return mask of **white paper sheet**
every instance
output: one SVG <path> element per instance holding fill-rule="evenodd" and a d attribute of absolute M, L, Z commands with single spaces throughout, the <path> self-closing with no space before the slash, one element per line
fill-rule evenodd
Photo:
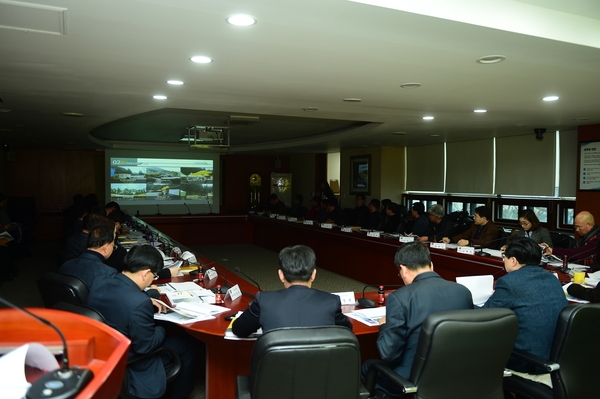
<path fill-rule="evenodd" d="M 493 275 L 482 275 L 478 276 L 473 276 L 457 277 L 456 282 L 468 288 L 471 292 L 473 299 L 474 305 L 478 306 L 482 306 L 493 293 Z"/>

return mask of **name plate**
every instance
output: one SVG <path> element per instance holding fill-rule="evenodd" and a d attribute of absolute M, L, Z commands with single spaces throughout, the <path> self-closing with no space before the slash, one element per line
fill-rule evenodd
<path fill-rule="evenodd" d="M 445 249 L 446 249 L 446 243 L 440 242 L 431 242 L 430 244 L 430 248 Z"/>
<path fill-rule="evenodd" d="M 213 280 L 214 278 L 218 277 L 218 274 L 215 268 L 210 268 L 212 269 L 208 269 L 205 273 L 205 275 L 209 280 Z"/>
<path fill-rule="evenodd" d="M 277 218 L 279 220 L 286 220 L 286 216 L 284 215 L 278 215 Z"/>
<path fill-rule="evenodd" d="M 340 297 L 341 305 L 355 305 L 356 300 L 354 292 L 343 292 L 339 293 L 332 293 Z"/>
<path fill-rule="evenodd" d="M 290 222 L 297 222 L 298 219 L 295 217 L 289 217 L 287 220 Z"/>
<path fill-rule="evenodd" d="M 276 214 L 273 214 L 273 213 L 268 216 L 271 218 L 275 218 L 279 215 Z"/>
<path fill-rule="evenodd" d="M 342 227 L 341 230 L 341 232 L 350 233 L 353 231 L 351 227 Z"/>
<path fill-rule="evenodd" d="M 321 226 L 321 228 L 331 229 L 333 228 L 333 224 L 329 223 L 322 223 Z"/>
<path fill-rule="evenodd" d="M 458 246 L 457 249 L 457 253 L 460 253 L 474 255 L 475 253 L 475 249 L 474 247 L 464 246 Z"/>
<path fill-rule="evenodd" d="M 305 225 L 313 225 L 314 223 L 314 221 L 312 220 L 304 220 L 303 223 Z"/>
<path fill-rule="evenodd" d="M 407 243 L 408 242 L 412 242 L 416 239 L 415 238 L 414 236 L 400 236 L 399 238 L 399 242 Z"/>
<path fill-rule="evenodd" d="M 380 232 L 376 231 L 371 231 L 373 232 L 367 232 L 367 236 L 369 237 L 380 238 Z"/>
<path fill-rule="evenodd" d="M 238 284 L 237 284 L 232 287 L 229 288 L 227 292 L 225 297 L 229 296 L 230 297 L 232 301 L 242 296 L 242 294 Z"/>

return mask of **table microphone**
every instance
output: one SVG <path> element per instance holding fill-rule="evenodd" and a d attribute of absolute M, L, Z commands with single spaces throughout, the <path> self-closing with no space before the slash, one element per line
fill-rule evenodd
<path fill-rule="evenodd" d="M 157 202 L 156 206 L 157 204 L 157 214 L 155 215 L 161 215 L 159 207 L 159 205 Z"/>
<path fill-rule="evenodd" d="M 184 202 L 185 203 L 183 203 L 186 208 L 188 209 L 188 213 L 185 215 L 192 215 L 191 211 L 188 205 Z"/>
<path fill-rule="evenodd" d="M 477 256 L 486 257 L 490 257 L 491 255 L 490 253 L 486 252 L 483 251 L 483 245 L 479 244 L 478 243 L 480 251 L 476 253 Z M 499 238 L 485 242 L 486 245 L 492 243 L 507 239 L 509 238 L 507 237 L 503 237 Z"/>
<path fill-rule="evenodd" d="M 562 273 L 569 274 L 570 272 L 572 270 L 568 268 L 568 263 L 572 261 L 573 259 L 582 255 L 590 253 L 599 250 L 600 242 L 599 240 L 599 245 L 593 246 L 592 246 L 586 250 L 578 254 L 572 256 L 567 259 L 567 267 L 560 270 Z M 586 260 L 584 259 L 578 259 L 577 261 Z"/>
<path fill-rule="evenodd" d="M 38 378 L 31 386 L 26 393 L 26 399 L 69 399 L 73 398 L 90 382 L 93 377 L 93 373 L 90 369 L 73 368 L 69 368 L 67 346 L 66 339 L 58 327 L 48 320 L 42 318 L 25 309 L 13 304 L 0 296 L 0 302 L 8 306 L 23 312 L 40 322 L 54 329 L 60 337 L 63 345 L 62 367 L 56 370 L 47 373 Z"/>
<path fill-rule="evenodd" d="M 208 213 L 212 215 L 213 214 L 212 207 L 209 200 L 208 201 L 208 197 L 206 197 L 206 201 L 208 206 L 209 206 L 210 213 Z"/>
<path fill-rule="evenodd" d="M 364 286 L 362 292 L 362 297 L 357 300 L 358 305 L 363 308 L 373 308 L 377 305 L 374 301 L 364 297 L 365 293 L 365 289 L 369 287 L 377 288 L 382 285 L 389 287 L 402 287 L 406 284 L 396 284 L 392 285 L 388 284 L 384 284 L 370 285 L 371 284 Z"/>
<path fill-rule="evenodd" d="M 243 275 L 244 276 L 256 285 L 259 291 L 262 291 L 258 282 L 257 282 L 245 273 L 238 267 L 235 267 L 235 272 Z"/>

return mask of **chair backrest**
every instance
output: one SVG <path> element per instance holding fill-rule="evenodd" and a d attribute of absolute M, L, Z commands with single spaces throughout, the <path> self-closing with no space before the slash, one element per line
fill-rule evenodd
<path fill-rule="evenodd" d="M 101 322 L 106 324 L 105 318 L 97 311 L 91 308 L 84 305 L 71 303 L 62 301 L 60 301 L 53 305 L 53 309 L 61 310 L 85 316 Z"/>
<path fill-rule="evenodd" d="M 258 339 L 253 350 L 249 382 L 252 399 L 310 398 L 319 399 L 346 399 L 358 397 L 360 386 L 360 350 L 356 336 L 347 328 L 340 326 L 282 328 L 269 331 Z"/>
<path fill-rule="evenodd" d="M 555 398 L 583 399 L 600 397 L 600 384 L 593 382 L 592 374 L 597 375 L 593 370 L 598 370 L 597 362 L 600 357 L 600 348 L 597 344 L 597 337 L 600 330 L 600 304 L 576 304 L 565 307 L 560 313 L 555 334 L 550 360 L 557 362 L 560 366 L 558 372 L 552 373 L 553 390 Z"/>
<path fill-rule="evenodd" d="M 462 310 L 433 313 L 427 317 L 422 327 L 417 348 L 412 367 L 410 379 L 418 388 L 415 398 L 441 398 L 448 397 L 482 399 L 503 398 L 503 371 L 515 343 L 518 327 L 518 319 L 511 310 L 502 308 Z"/>
<path fill-rule="evenodd" d="M 38 287 L 46 308 L 52 308 L 57 302 L 61 301 L 78 304 L 85 305 L 87 302 L 89 294 L 89 289 L 85 283 L 78 278 L 54 272 L 48 272 L 38 280 Z"/>

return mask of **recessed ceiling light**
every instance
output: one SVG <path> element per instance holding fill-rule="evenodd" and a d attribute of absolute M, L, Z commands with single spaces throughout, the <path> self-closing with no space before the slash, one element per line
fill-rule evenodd
<path fill-rule="evenodd" d="M 429 136 L 433 137 L 440 137 L 440 135 L 438 134 L 433 134 Z"/>
<path fill-rule="evenodd" d="M 159 100 L 163 100 L 167 99 L 167 96 L 163 95 L 154 95 L 153 98 Z"/>
<path fill-rule="evenodd" d="M 403 132 L 399 131 L 400 132 L 393 132 L 390 134 L 395 135 L 407 135 L 407 132 Z"/>
<path fill-rule="evenodd" d="M 306 112 L 314 112 L 318 110 L 318 108 L 314 107 L 305 107 L 302 109 Z"/>
<path fill-rule="evenodd" d="M 362 100 L 358 98 L 344 98 L 343 101 L 346 102 L 361 102 Z"/>
<path fill-rule="evenodd" d="M 484 109 L 475 109 L 474 112 L 477 113 L 485 113 L 488 111 Z"/>
<path fill-rule="evenodd" d="M 421 84 L 419 83 L 404 83 L 406 84 L 401 84 L 400 87 L 406 89 L 411 89 L 420 88 L 421 86 Z"/>
<path fill-rule="evenodd" d="M 543 98 L 543 101 L 549 102 L 554 101 L 556 101 L 560 98 L 557 96 L 553 95 L 551 96 L 547 96 Z"/>
<path fill-rule="evenodd" d="M 13 111 L 14 110 L 8 109 L 0 109 L 0 113 L 8 113 Z"/>
<path fill-rule="evenodd" d="M 432 120 L 435 118 L 432 116 L 425 116 L 421 119 L 426 120 Z"/>
<path fill-rule="evenodd" d="M 210 57 L 204 56 L 195 56 L 191 58 L 190 59 L 190 60 L 196 63 L 205 64 L 210 63 L 213 61 Z"/>
<path fill-rule="evenodd" d="M 227 22 L 235 26 L 242 26 L 242 27 L 254 25 L 256 23 L 256 19 L 253 17 L 249 15 L 241 14 L 236 14 L 238 15 L 233 15 L 227 18 Z"/>
<path fill-rule="evenodd" d="M 167 83 L 173 85 L 183 85 L 184 83 L 183 81 L 177 80 L 168 80 Z"/>
<path fill-rule="evenodd" d="M 574 120 L 579 121 L 586 121 L 589 119 L 586 117 L 576 117 L 578 118 L 574 118 Z"/>
<path fill-rule="evenodd" d="M 484 64 L 493 64 L 501 62 L 505 60 L 507 56 L 499 55 L 489 55 L 480 58 L 476 60 L 477 63 Z"/>
<path fill-rule="evenodd" d="M 60 114 L 67 117 L 83 117 L 84 115 L 85 114 L 74 112 L 64 112 Z"/>

